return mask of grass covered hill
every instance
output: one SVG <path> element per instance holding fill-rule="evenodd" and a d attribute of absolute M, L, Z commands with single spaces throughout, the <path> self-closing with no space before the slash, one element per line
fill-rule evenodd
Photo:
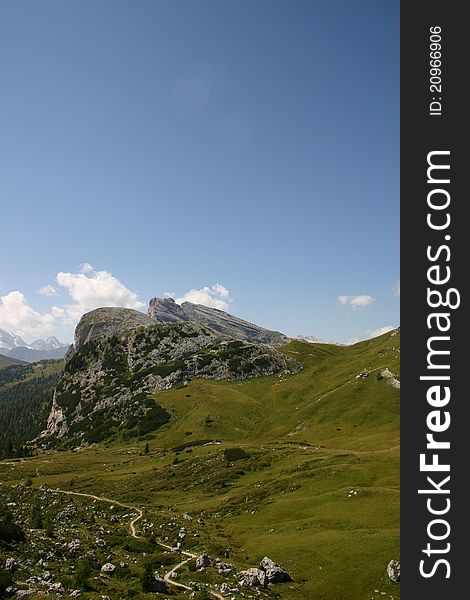
<path fill-rule="evenodd" d="M 142 578 L 154 556 L 153 568 L 162 576 L 184 559 L 167 551 L 163 558 L 160 543 L 173 546 L 179 541 L 184 551 L 218 557 L 234 565 L 237 572 L 258 565 L 265 555 L 286 568 L 294 581 L 257 589 L 240 587 L 237 576 L 221 576 L 213 565 L 198 573 L 191 558 L 177 570 L 179 584 L 220 592 L 225 584 L 236 590 L 221 597 L 253 597 L 292 600 L 399 600 L 401 587 L 385 574 L 390 560 L 399 558 L 399 330 L 347 347 L 294 341 L 281 348 L 282 353 L 305 367 L 295 375 L 283 373 L 246 380 L 216 380 L 193 378 L 190 383 L 151 394 L 149 398 L 169 413 L 170 419 L 156 430 L 128 441 L 116 437 L 85 449 L 62 452 L 50 451 L 25 460 L 0 464 L 1 491 L 7 502 L 15 502 L 16 519 L 28 512 L 34 497 L 39 498 L 56 539 L 79 538 L 83 554 L 94 546 L 94 537 L 84 522 L 95 520 L 102 529 L 106 558 L 117 564 L 120 559 L 131 565 L 125 577 L 100 578 L 93 567 L 88 573 L 82 598 L 95 600 L 106 594 L 112 600 L 130 597 L 145 600 L 161 596 L 143 591 Z M 53 576 L 70 590 L 73 584 L 73 560 L 57 550 L 61 558 L 48 560 Z M 61 521 L 65 493 L 97 495 L 102 503 L 83 496 L 73 496 L 73 503 L 82 520 Z M 18 581 L 26 579 L 25 546 L 18 542 L 8 552 L 22 565 L 15 576 Z M 140 539 L 131 538 L 127 524 L 139 509 L 143 518 L 135 524 Z M 27 529 L 28 545 L 36 553 L 45 542 Z M 172 585 L 165 598 L 189 598 L 190 593 Z M 125 513 L 114 504 L 106 504 L 103 498 L 134 508 Z M 30 478 L 31 487 L 11 487 Z M 120 535 L 116 535 L 112 519 L 119 519 Z M 47 496 L 47 490 L 54 490 L 56 505 Z"/>
<path fill-rule="evenodd" d="M 12 365 L 19 365 L 24 364 L 24 361 L 22 361 L 18 359 L 0 354 L 0 370 L 1 370 Z"/>

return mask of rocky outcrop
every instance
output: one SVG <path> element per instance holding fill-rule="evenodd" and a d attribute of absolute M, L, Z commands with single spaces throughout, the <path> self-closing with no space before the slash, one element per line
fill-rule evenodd
<path fill-rule="evenodd" d="M 386 379 L 390 385 L 396 389 L 400 389 L 400 382 L 388 368 L 382 370 L 380 374 L 382 378 Z"/>
<path fill-rule="evenodd" d="M 196 567 L 197 569 L 201 569 L 206 568 L 210 566 L 211 562 L 209 555 L 205 554 L 201 554 L 203 555 L 199 555 L 196 559 Z"/>
<path fill-rule="evenodd" d="M 206 326 L 220 333 L 235 339 L 260 344 L 281 345 L 289 342 L 289 338 L 280 332 L 268 330 L 217 309 L 187 302 L 178 305 L 172 298 L 152 298 L 149 303 L 148 316 L 157 322 L 166 323 L 191 322 Z"/>
<path fill-rule="evenodd" d="M 110 563 L 105 563 L 101 568 L 101 573 L 109 575 L 113 574 L 116 570 L 116 566 L 114 564 Z"/>
<path fill-rule="evenodd" d="M 260 569 L 255 568 L 251 568 L 244 571 L 239 572 L 239 577 L 240 585 L 244 587 L 250 587 L 259 586 L 264 587 L 266 584 L 266 575 L 264 571 Z"/>
<path fill-rule="evenodd" d="M 292 579 L 289 573 L 282 567 L 269 558 L 265 556 L 260 563 L 260 568 L 265 572 L 268 583 L 278 583 L 291 582 Z"/>
<path fill-rule="evenodd" d="M 388 565 L 387 568 L 387 573 L 390 580 L 394 582 L 399 582 L 400 580 L 400 562 L 395 560 L 391 560 Z"/>
<path fill-rule="evenodd" d="M 194 376 L 218 380 L 242 380 L 254 377 L 279 373 L 297 373 L 302 366 L 270 346 L 230 339 L 208 327 L 190 322 L 167 324 L 157 324 L 144 315 L 130 309 L 99 309 L 83 316 L 77 328 L 73 353 L 68 357 L 63 374 L 55 390 L 46 429 L 41 435 L 43 440 L 73 439 L 78 444 L 99 442 L 116 432 L 129 432 L 129 436 L 144 435 L 164 424 L 170 419 L 170 413 L 150 398 L 150 394 L 189 382 Z"/>
<path fill-rule="evenodd" d="M 132 309 L 109 307 L 111 308 L 100 308 L 84 314 L 76 327 L 74 337 L 74 343 L 66 358 L 68 358 L 88 343 L 99 338 L 108 337 L 124 334 L 130 331 L 143 327 L 154 324 L 154 321 L 144 314 L 138 311 Z"/>

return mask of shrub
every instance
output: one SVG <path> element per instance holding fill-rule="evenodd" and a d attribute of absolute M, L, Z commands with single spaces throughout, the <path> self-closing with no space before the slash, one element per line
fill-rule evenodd
<path fill-rule="evenodd" d="M 23 531 L 20 526 L 13 522 L 13 518 L 11 512 L 4 506 L 0 504 L 0 546 L 4 544 L 8 544 L 11 542 L 22 542 L 24 539 L 24 535 Z"/>
<path fill-rule="evenodd" d="M 250 455 L 246 451 L 238 447 L 233 448 L 228 448 L 224 450 L 224 459 L 229 462 L 233 462 L 245 459 L 250 458 Z"/>
<path fill-rule="evenodd" d="M 10 585 L 11 585 L 12 581 L 12 577 L 10 573 L 6 570 L 2 568 L 0 568 L 0 594 L 4 595 L 3 594 Z"/>

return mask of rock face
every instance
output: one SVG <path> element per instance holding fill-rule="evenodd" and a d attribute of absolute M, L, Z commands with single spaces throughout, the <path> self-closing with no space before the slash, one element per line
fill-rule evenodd
<path fill-rule="evenodd" d="M 197 377 L 219 380 L 240 380 L 282 372 L 297 373 L 302 366 L 269 346 L 230 339 L 208 327 L 190 322 L 167 324 L 157 324 L 146 316 L 130 309 L 110 308 L 96 310 L 83 316 L 77 327 L 73 351 L 68 355 L 63 375 L 56 386 L 46 429 L 40 436 L 44 439 L 71 439 L 78 444 L 99 442 L 117 431 L 129 432 L 129 436 L 144 435 L 164 424 L 170 419 L 170 414 L 149 397 L 151 393 L 168 389 Z"/>
<path fill-rule="evenodd" d="M 164 323 L 191 322 L 207 326 L 216 331 L 235 339 L 260 344 L 281 345 L 289 342 L 289 338 L 280 332 L 268 330 L 217 309 L 191 303 L 186 301 L 180 306 L 171 298 L 152 298 L 149 303 L 148 316 L 157 322 Z"/>
<path fill-rule="evenodd" d="M 141 312 L 135 310 L 122 308 L 99 308 L 83 315 L 75 329 L 74 340 L 74 344 L 72 349 L 66 359 L 70 359 L 70 355 L 78 351 L 88 343 L 99 338 L 109 337 L 123 334 L 138 328 L 155 324 L 152 320 Z"/>
<path fill-rule="evenodd" d="M 387 568 L 387 573 L 390 580 L 394 582 L 399 582 L 400 580 L 400 563 L 399 561 L 391 560 L 388 565 Z"/>
<path fill-rule="evenodd" d="M 264 570 L 265 572 L 268 583 L 281 583 L 293 581 L 290 575 L 283 567 L 273 561 L 269 558 L 265 556 L 262 560 L 260 564 L 260 568 Z"/>

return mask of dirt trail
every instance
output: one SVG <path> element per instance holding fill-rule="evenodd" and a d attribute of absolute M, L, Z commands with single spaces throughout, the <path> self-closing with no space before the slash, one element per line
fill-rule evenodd
<path fill-rule="evenodd" d="M 135 526 L 138 521 L 143 518 L 143 512 L 140 508 L 111 499 L 92 494 L 77 492 L 62 490 L 58 488 L 47 488 L 47 491 L 54 493 L 60 493 L 73 496 L 83 497 L 110 504 L 122 507 L 138 513 L 137 516 L 133 517 L 129 523 L 130 532 L 132 537 L 137 539 L 143 537 L 137 534 Z M 196 558 L 197 555 L 181 550 L 181 554 L 188 557 L 173 567 L 164 576 L 164 580 L 170 585 L 193 592 L 193 588 L 173 580 L 172 578 L 179 568 L 183 566 L 188 562 Z M 215 591 L 208 590 L 211 596 L 220 600 L 226 600 L 221 594 Z M 157 542 L 159 546 L 171 551 L 172 547 L 161 542 Z"/>

